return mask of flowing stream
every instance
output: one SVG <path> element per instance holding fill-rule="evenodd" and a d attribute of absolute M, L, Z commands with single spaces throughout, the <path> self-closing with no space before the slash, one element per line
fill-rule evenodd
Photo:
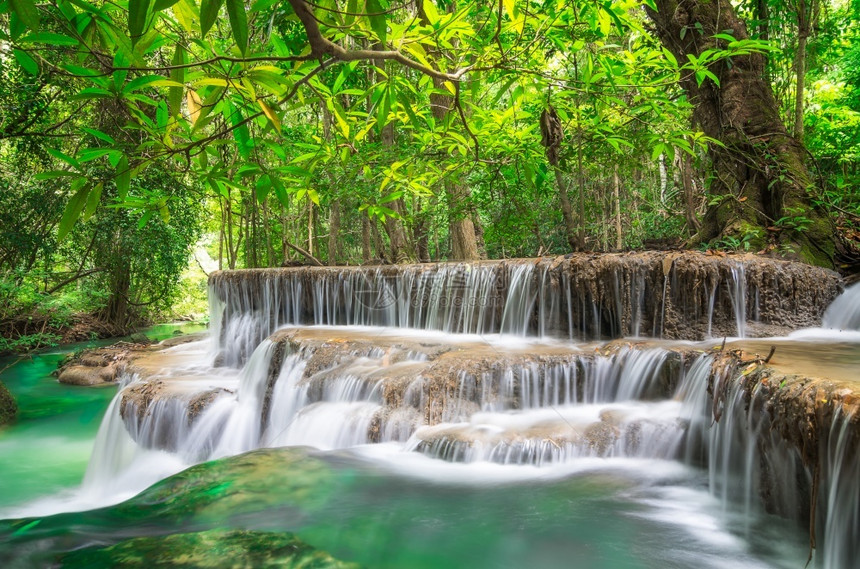
<path fill-rule="evenodd" d="M 702 333 L 726 317 L 738 337 L 728 343 L 764 353 L 773 344 L 787 369 L 816 371 L 842 381 L 856 381 L 860 357 L 860 286 L 849 288 L 825 314 L 822 328 L 802 331 L 787 338 L 740 340 L 767 310 L 768 292 L 760 285 L 748 287 L 755 270 L 737 264 L 703 290 L 695 306 L 681 297 L 647 308 L 644 269 L 616 275 L 615 301 L 578 300 L 561 278 L 549 279 L 550 267 L 520 264 L 505 274 L 501 288 L 498 269 L 407 271 L 402 274 L 327 272 L 317 280 L 288 276 L 262 280 L 215 278 L 211 289 L 212 337 L 147 356 L 131 366 L 112 402 L 108 390 L 78 389 L 61 405 L 54 394 L 71 390 L 42 379 L 56 361 L 44 355 L 25 381 L 8 380 L 15 394 L 53 416 L 24 408 L 20 424 L 0 434 L 6 490 L 0 494 L 0 518 L 37 520 L 42 527 L 68 528 L 72 536 L 58 543 L 55 530 L 40 532 L 36 522 L 0 522 L 0 561 L 22 567 L 55 551 L 209 527 L 293 532 L 313 546 L 368 567 L 583 567 L 595 568 L 722 567 L 803 568 L 808 555 L 808 492 L 813 480 L 796 453 L 773 435 L 756 398 L 730 385 L 720 403 L 718 423 L 707 385 L 721 386 L 714 340 L 667 340 L 638 338 L 646 328 L 657 337 L 685 301 Z M 213 460 L 233 468 L 224 483 L 251 495 L 252 468 L 230 458 L 257 449 L 292 447 L 305 463 L 321 464 L 313 499 L 291 487 L 271 486 L 248 505 L 214 517 L 167 521 L 151 512 L 145 488 L 190 466 Z M 832 569 L 851 568 L 860 552 L 860 465 L 849 420 L 836 411 L 823 453 L 814 566 Z M 665 289 L 681 290 L 675 274 L 663 269 Z M 225 504 L 236 497 L 219 486 L 206 492 L 225 493 Z M 92 419 L 107 407 L 97 434 Z M 21 528 L 37 527 L 29 538 Z"/>

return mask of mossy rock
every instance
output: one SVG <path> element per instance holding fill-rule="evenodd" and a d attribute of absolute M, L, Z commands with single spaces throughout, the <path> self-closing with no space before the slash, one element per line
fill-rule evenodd
<path fill-rule="evenodd" d="M 238 568 L 261 569 L 271 568 L 292 569 L 358 569 L 358 565 L 337 560 L 328 553 L 316 549 L 300 540 L 294 534 L 253 531 L 234 531 L 213 530 L 205 532 L 177 534 L 160 537 L 141 537 L 127 540 L 106 548 L 89 548 L 70 552 L 60 557 L 60 566 L 66 568 L 117 567 L 148 569 L 152 567 L 177 568 Z"/>
<path fill-rule="evenodd" d="M 13 422 L 17 415 L 17 405 L 13 397 L 4 384 L 0 381 L 0 426 Z"/>
<path fill-rule="evenodd" d="M 240 455 L 196 465 L 156 484 L 130 500 L 115 507 L 114 513 L 121 519 L 158 519 L 160 523 L 182 523 L 191 520 L 201 523 L 226 519 L 237 512 L 255 512 L 278 506 L 286 500 L 298 509 L 313 509 L 326 503 L 332 490 L 334 475 L 326 463 L 309 455 L 306 449 L 293 448 L 260 449 Z"/>

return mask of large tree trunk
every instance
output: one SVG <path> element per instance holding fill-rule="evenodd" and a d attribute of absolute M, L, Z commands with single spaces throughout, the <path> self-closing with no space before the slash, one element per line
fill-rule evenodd
<path fill-rule="evenodd" d="M 764 79 L 764 56 L 756 53 L 732 57 L 712 65 L 710 69 L 719 79 L 719 85 L 706 78 L 700 86 L 691 72 L 683 72 L 680 82 L 694 108 L 694 118 L 705 134 L 723 143 L 724 148 L 712 145 L 710 152 L 715 174 L 709 192 L 719 197 L 706 213 L 698 240 L 711 241 L 725 236 L 746 239 L 756 246 L 765 246 L 768 229 L 783 252 L 790 247 L 800 258 L 815 264 L 832 266 L 835 247 L 835 237 L 828 217 L 812 207 L 807 191 L 811 180 L 804 162 L 804 149 L 786 130 L 779 116 L 777 105 L 770 86 Z M 687 54 L 698 57 L 704 50 L 721 46 L 723 41 L 712 39 L 714 34 L 730 32 L 738 41 L 749 37 L 745 25 L 738 19 L 729 0 L 655 0 L 659 11 L 647 10 L 660 39 L 679 61 L 688 61 Z"/>
<path fill-rule="evenodd" d="M 337 199 L 333 199 L 331 204 L 329 218 L 328 256 L 328 265 L 338 265 L 340 256 L 339 253 L 340 214 L 340 205 Z"/>
<path fill-rule="evenodd" d="M 416 259 L 414 251 L 409 242 L 404 224 L 406 209 L 402 197 L 385 204 L 396 213 L 399 217 L 386 217 L 383 224 L 385 230 L 388 236 L 391 250 L 391 260 L 397 264 L 414 262 Z M 395 135 L 393 123 L 389 123 L 381 128 L 380 139 L 383 147 L 390 149 L 394 147 Z M 375 65 L 379 70 L 384 69 L 385 61 L 376 59 Z M 373 50 L 380 50 L 381 46 L 375 45 Z M 375 80 L 380 80 L 379 73 Z"/>
<path fill-rule="evenodd" d="M 798 0 L 797 5 L 798 29 L 798 41 L 795 59 L 796 81 L 794 127 L 794 136 L 799 142 L 803 143 L 804 125 L 804 100 L 806 65 L 806 58 L 807 44 L 810 33 L 810 12 L 806 0 Z"/>
<path fill-rule="evenodd" d="M 451 239 L 451 260 L 478 260 L 485 256 L 482 240 L 479 245 L 479 234 L 481 234 L 475 209 L 471 201 L 471 192 L 466 185 L 458 181 L 445 181 L 445 187 L 449 219 L 449 231 Z M 452 110 L 454 98 L 445 94 L 444 82 L 438 78 L 434 78 L 435 92 L 429 95 L 431 110 L 438 126 L 444 124 Z M 419 16 L 424 24 L 428 25 L 429 21 L 421 3 L 419 3 Z M 456 1 L 447 7 L 450 13 L 456 11 Z"/>

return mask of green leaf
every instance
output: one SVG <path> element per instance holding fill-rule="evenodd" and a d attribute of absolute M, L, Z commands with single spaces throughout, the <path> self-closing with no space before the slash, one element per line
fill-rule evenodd
<path fill-rule="evenodd" d="M 387 34 L 387 21 L 385 13 L 386 9 L 382 4 L 381 0 L 366 0 L 366 8 L 371 28 L 379 39 L 381 44 L 386 44 Z"/>
<path fill-rule="evenodd" d="M 89 220 L 95 212 L 99 204 L 103 189 L 103 183 L 98 183 L 89 194 L 86 203 L 86 207 L 81 219 L 85 222 Z"/>
<path fill-rule="evenodd" d="M 176 87 L 169 87 L 168 102 L 169 113 L 171 117 L 176 117 L 180 114 L 182 101 L 184 93 L 185 73 L 185 68 L 175 68 L 170 70 L 170 76 L 172 81 L 184 86 Z M 185 49 L 178 43 L 175 52 L 171 62 L 172 66 L 180 66 L 186 63 Z"/>
<path fill-rule="evenodd" d="M 105 89 L 93 88 L 88 88 L 68 97 L 69 100 L 82 100 L 91 99 L 114 98 L 115 94 Z"/>
<path fill-rule="evenodd" d="M 47 151 L 50 155 L 66 163 L 75 168 L 80 170 L 81 166 L 76 160 L 69 156 L 58 150 L 49 148 Z"/>
<path fill-rule="evenodd" d="M 92 186 L 85 185 L 85 180 L 80 180 L 78 184 L 74 184 L 79 186 L 67 205 L 59 225 L 57 238 L 59 242 L 69 233 L 78 219 L 87 202 L 87 198 Z"/>
<path fill-rule="evenodd" d="M 26 52 L 18 49 L 14 49 L 13 54 L 19 65 L 29 74 L 35 76 L 39 74 L 39 67 L 37 62 Z"/>
<path fill-rule="evenodd" d="M 719 34 L 714 34 L 713 38 L 722 39 L 728 42 L 734 42 L 737 40 L 733 36 L 727 33 L 717 33 Z"/>
<path fill-rule="evenodd" d="M 130 188 L 131 172 L 129 166 L 127 157 L 123 156 L 120 160 L 116 168 L 116 176 L 115 181 L 120 199 L 124 200 L 128 193 Z"/>
<path fill-rule="evenodd" d="M 38 31 L 40 22 L 40 14 L 33 0 L 9 0 L 9 4 L 13 13 L 29 28 L 34 31 Z"/>
<path fill-rule="evenodd" d="M 130 37 L 133 46 L 141 37 L 145 31 L 146 23 L 151 0 L 129 0 L 128 15 L 128 25 Z"/>
<path fill-rule="evenodd" d="M 281 123 L 274 109 L 261 99 L 257 101 L 262 111 L 272 124 L 279 134 L 281 133 Z"/>
<path fill-rule="evenodd" d="M 358 0 L 347 0 L 347 6 L 346 13 L 344 17 L 344 24 L 347 26 L 352 25 L 355 19 L 355 14 L 359 13 Z"/>
<path fill-rule="evenodd" d="M 391 103 L 391 96 L 390 89 L 386 89 L 383 94 L 378 107 L 377 114 L 377 124 L 380 131 L 385 126 L 388 119 L 388 115 L 390 111 Z"/>
<path fill-rule="evenodd" d="M 219 11 L 223 0 L 202 0 L 200 7 L 200 14 L 201 36 L 204 37 L 208 32 L 217 20 Z"/>
<path fill-rule="evenodd" d="M 112 150 L 103 148 L 88 148 L 78 151 L 77 158 L 80 163 L 86 163 L 111 154 Z"/>
<path fill-rule="evenodd" d="M 85 77 L 94 77 L 101 76 L 102 72 L 100 71 L 71 64 L 62 64 L 61 67 L 62 68 L 73 75 Z"/>
<path fill-rule="evenodd" d="M 255 190 L 256 199 L 260 203 L 264 202 L 268 194 L 272 187 L 271 179 L 269 175 L 265 174 L 258 179 L 256 183 Z"/>
<path fill-rule="evenodd" d="M 44 180 L 55 179 L 63 177 L 79 177 L 79 174 L 71 171 L 63 170 L 52 170 L 38 173 L 34 177 L 35 180 Z"/>
<path fill-rule="evenodd" d="M 247 17 L 243 0 L 226 0 L 226 6 L 233 36 L 242 54 L 246 53 L 248 46 L 248 28 Z"/>
<path fill-rule="evenodd" d="M 22 42 L 40 43 L 65 46 L 75 46 L 79 44 L 78 40 L 63 34 L 47 32 L 39 32 L 35 33 L 29 34 L 20 40 Z"/>
<path fill-rule="evenodd" d="M 225 121 L 233 125 L 233 135 L 236 142 L 240 155 L 246 160 L 250 158 L 250 134 L 247 125 L 242 123 L 245 119 L 241 111 L 237 109 L 227 99 L 225 107 L 224 114 Z"/>
<path fill-rule="evenodd" d="M 161 11 L 171 7 L 176 4 L 180 0 L 155 0 L 153 7 L 154 12 Z"/>
<path fill-rule="evenodd" d="M 142 229 L 148 222 L 150 220 L 154 213 L 153 211 L 148 211 L 144 213 L 144 214 L 138 221 L 137 225 L 138 229 Z"/>
<path fill-rule="evenodd" d="M 427 18 L 428 22 L 431 26 L 435 24 L 439 21 L 440 17 L 437 9 L 434 0 L 423 0 L 423 4 L 424 12 Z"/>

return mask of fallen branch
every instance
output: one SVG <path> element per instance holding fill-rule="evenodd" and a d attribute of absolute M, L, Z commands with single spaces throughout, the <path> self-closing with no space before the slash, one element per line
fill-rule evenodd
<path fill-rule="evenodd" d="M 312 265 L 317 266 L 323 266 L 325 265 L 312 255 L 312 254 L 298 246 L 297 246 L 286 240 L 283 242 L 289 247 L 300 254 L 308 260 Z"/>

